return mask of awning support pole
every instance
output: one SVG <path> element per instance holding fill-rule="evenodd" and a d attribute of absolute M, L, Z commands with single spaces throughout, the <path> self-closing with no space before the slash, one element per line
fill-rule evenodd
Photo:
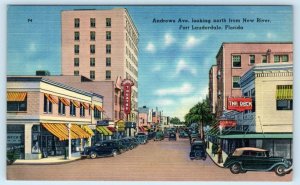
<path fill-rule="evenodd" d="M 71 159 L 72 158 L 71 153 L 71 123 L 68 123 L 68 158 Z"/>

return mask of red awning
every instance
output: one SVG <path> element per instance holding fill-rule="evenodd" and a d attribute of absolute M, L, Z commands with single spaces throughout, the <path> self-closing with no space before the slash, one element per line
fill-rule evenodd
<path fill-rule="evenodd" d="M 145 132 L 144 128 L 142 127 L 144 126 L 139 126 L 139 128 L 141 132 Z"/>
<path fill-rule="evenodd" d="M 116 132 L 116 129 L 113 127 L 106 127 L 112 132 Z"/>

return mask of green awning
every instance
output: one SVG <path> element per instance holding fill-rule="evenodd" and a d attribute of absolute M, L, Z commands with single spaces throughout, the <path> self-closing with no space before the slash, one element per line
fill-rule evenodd
<path fill-rule="evenodd" d="M 276 95 L 276 100 L 292 100 L 293 98 L 293 86 L 291 85 L 279 85 L 277 86 Z"/>
<path fill-rule="evenodd" d="M 284 134 L 278 133 L 264 133 L 266 134 L 260 133 L 257 133 L 253 134 L 238 134 L 224 135 L 220 135 L 219 138 L 224 139 L 291 139 L 293 138 L 293 134 L 291 133 L 282 133 Z"/>

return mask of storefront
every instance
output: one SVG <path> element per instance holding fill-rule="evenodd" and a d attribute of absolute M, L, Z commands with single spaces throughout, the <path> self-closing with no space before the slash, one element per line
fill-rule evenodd
<path fill-rule="evenodd" d="M 24 125 L 20 125 L 14 124 L 16 125 L 7 125 L 7 148 L 11 148 L 10 149 L 14 148 L 18 148 L 19 152 L 19 159 L 24 159 L 25 157 L 24 144 Z"/>
<path fill-rule="evenodd" d="M 115 122 L 117 134 L 116 132 L 117 135 L 117 139 L 118 138 L 126 137 L 125 130 L 125 122 L 123 120 L 119 120 Z"/>
<path fill-rule="evenodd" d="M 137 133 L 136 124 L 135 122 L 126 122 L 125 125 L 125 127 L 127 134 L 128 137 L 134 137 L 136 134 Z"/>

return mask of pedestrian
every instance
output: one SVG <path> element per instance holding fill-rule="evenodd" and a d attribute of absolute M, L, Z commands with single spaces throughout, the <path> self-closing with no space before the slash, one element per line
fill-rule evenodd
<path fill-rule="evenodd" d="M 222 152 L 222 150 L 221 145 L 218 145 L 218 151 L 217 149 L 218 159 L 218 163 L 223 163 Z"/>

